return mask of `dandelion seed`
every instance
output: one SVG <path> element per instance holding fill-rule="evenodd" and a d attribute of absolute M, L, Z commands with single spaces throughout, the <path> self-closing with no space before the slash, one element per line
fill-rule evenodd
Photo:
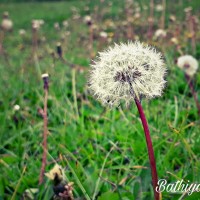
<path fill-rule="evenodd" d="M 131 87 L 134 92 L 134 97 L 140 98 L 145 97 L 149 99 L 161 95 L 162 91 L 165 86 L 165 82 L 164 77 L 166 71 L 162 57 L 160 53 L 157 53 L 155 49 L 149 46 L 145 46 L 145 45 L 139 42 L 134 43 L 130 42 L 128 44 L 124 44 L 116 45 L 112 48 L 111 47 L 107 50 L 103 52 L 99 53 L 99 56 L 93 65 L 90 74 L 89 82 L 89 86 L 94 95 L 105 105 L 113 106 L 117 106 L 121 101 L 125 101 L 128 105 L 132 100 L 134 101 L 133 95 L 130 93 Z"/>
<path fill-rule="evenodd" d="M 189 55 L 186 55 L 179 57 L 177 61 L 177 66 L 184 71 L 187 75 L 191 77 L 194 76 L 198 68 L 198 62 L 193 56 Z"/>

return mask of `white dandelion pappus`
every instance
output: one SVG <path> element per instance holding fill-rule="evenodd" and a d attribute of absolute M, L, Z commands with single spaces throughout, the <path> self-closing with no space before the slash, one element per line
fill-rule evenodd
<path fill-rule="evenodd" d="M 179 57 L 177 61 L 177 66 L 184 71 L 187 75 L 191 77 L 194 76 L 194 75 L 196 72 L 198 68 L 198 62 L 193 56 L 189 55 L 186 55 Z"/>
<path fill-rule="evenodd" d="M 20 110 L 20 106 L 16 104 L 16 106 L 15 104 L 13 109 L 15 110 L 13 111 L 17 111 Z"/>
<path fill-rule="evenodd" d="M 1 28 L 5 31 L 11 31 L 13 27 L 13 23 L 11 19 L 9 18 L 9 14 L 7 11 L 3 13 L 3 19 L 1 24 Z"/>
<path fill-rule="evenodd" d="M 118 106 L 121 101 L 124 101 L 128 104 L 136 98 L 140 99 L 142 97 L 151 98 L 162 95 L 162 91 L 165 86 L 165 82 L 164 77 L 166 70 L 164 62 L 161 54 L 157 52 L 153 47 L 147 46 L 139 42 L 134 43 L 130 42 L 126 44 L 116 44 L 113 48 L 111 47 L 107 50 L 100 53 L 95 63 L 91 66 L 92 68 L 90 72 L 89 83 L 89 88 L 97 98 L 105 105 L 114 106 Z"/>
<path fill-rule="evenodd" d="M 156 32 L 154 34 L 155 39 L 161 38 L 165 38 L 167 34 L 165 30 L 161 29 L 160 29 L 156 30 Z"/>

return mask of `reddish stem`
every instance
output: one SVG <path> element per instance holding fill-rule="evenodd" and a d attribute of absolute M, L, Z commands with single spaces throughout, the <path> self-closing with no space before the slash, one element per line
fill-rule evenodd
<path fill-rule="evenodd" d="M 186 74 L 185 73 L 185 77 L 190 89 L 195 101 L 197 109 L 198 109 L 198 113 L 200 116 L 200 103 L 199 103 L 197 95 L 195 91 L 193 83 L 190 77 Z"/>
<path fill-rule="evenodd" d="M 48 91 L 48 82 L 47 78 L 45 82 L 45 78 L 44 80 L 44 102 L 43 119 L 43 145 L 42 143 L 43 149 L 42 164 L 40 172 L 39 183 L 40 184 L 42 184 L 44 178 L 44 174 L 47 161 L 47 140 L 48 130 L 47 126 L 48 122 L 47 115 L 47 107 Z"/>
<path fill-rule="evenodd" d="M 154 152 L 149 130 L 147 121 L 144 113 L 143 110 L 142 106 L 140 102 L 137 98 L 135 98 L 135 102 L 137 106 L 139 112 L 143 127 L 145 134 L 146 141 L 148 152 L 149 159 L 150 163 L 152 177 L 152 181 L 154 193 L 155 200 L 159 200 L 159 192 L 156 191 L 156 187 L 158 186 L 158 179 L 156 167 L 156 164 L 154 156 Z"/>

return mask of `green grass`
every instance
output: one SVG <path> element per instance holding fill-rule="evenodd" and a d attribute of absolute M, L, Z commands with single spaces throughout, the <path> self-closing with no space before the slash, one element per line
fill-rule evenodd
<path fill-rule="evenodd" d="M 50 73 L 50 80 L 48 106 L 49 133 L 48 138 L 48 163 L 45 171 L 50 170 L 56 161 L 64 167 L 68 181 L 74 182 L 74 194 L 76 198 L 84 199 L 88 196 L 93 200 L 94 191 L 98 196 L 98 200 L 110 199 L 115 200 L 141 199 L 148 200 L 153 199 L 153 191 L 151 185 L 151 177 L 147 151 L 144 135 L 135 104 L 128 108 L 109 110 L 105 109 L 89 95 L 86 86 L 90 60 L 88 48 L 88 32 L 87 27 L 83 22 L 82 16 L 94 11 L 95 1 L 74 1 L 66 2 L 26 3 L 0 3 L 0 13 L 7 10 L 14 22 L 14 31 L 5 35 L 4 46 L 8 56 L 8 61 L 0 54 L 0 72 L 1 76 L 0 83 L 0 199 L 20 199 L 25 190 L 31 188 L 41 188 L 37 199 L 49 199 L 52 195 L 52 185 L 45 177 L 45 183 L 39 187 L 38 183 L 42 156 L 42 139 L 43 121 L 37 110 L 43 107 L 43 83 L 40 75 L 46 72 Z M 199 118 L 193 98 L 190 93 L 182 73 L 173 62 L 179 54 L 166 41 L 165 45 L 154 43 L 164 54 L 168 70 L 167 85 L 162 97 L 149 101 L 145 100 L 142 102 L 146 116 L 148 120 L 153 141 L 159 178 L 166 179 L 170 183 L 183 179 L 192 182 L 200 183 L 200 164 L 199 160 L 200 152 L 200 133 Z M 56 58 L 55 65 L 48 49 L 55 49 L 56 42 L 60 41 L 61 35 L 66 31 L 62 28 L 59 32 L 53 29 L 54 22 L 61 22 L 66 19 L 70 22 L 68 30 L 72 33 L 63 44 L 64 57 L 73 63 L 84 66 L 86 72 L 72 71 L 69 67 Z M 40 36 L 46 37 L 46 42 L 41 42 L 37 51 L 38 59 L 32 59 L 31 32 L 31 22 L 33 18 L 44 19 L 45 23 L 39 32 Z M 123 1 L 117 0 L 112 6 L 105 14 L 104 19 L 114 19 L 119 25 L 125 17 L 120 10 L 123 6 Z M 184 19 L 181 9 L 189 5 L 189 1 L 184 1 L 184 5 L 175 5 L 172 10 L 180 21 Z M 139 24 L 135 27 L 142 41 L 147 41 L 143 33 L 147 28 L 147 23 Z M 164 191 L 163 200 L 175 200 L 180 198 L 181 194 L 171 194 Z M 185 52 L 190 54 L 189 42 L 182 34 L 181 39 Z M 76 7 L 81 15 L 81 19 L 73 19 L 72 7 Z M 200 87 L 200 73 L 195 76 L 195 88 L 197 92 Z M 188 200 L 195 200 L 200 199 L 200 193 L 196 193 L 184 198 Z M 27 35 L 23 38 L 17 33 L 20 28 L 27 30 Z M 199 5 L 199 1 L 191 1 L 195 14 Z M 121 35 L 113 41 L 126 41 L 125 36 Z M 95 47 L 94 51 L 98 52 L 98 38 L 94 43 Z M 20 110 L 14 112 L 13 108 L 16 104 L 20 105 Z M 84 6 L 89 6 L 90 11 L 84 10 Z M 108 32 L 118 31 L 109 27 Z M 167 17 L 170 11 L 168 8 Z"/>

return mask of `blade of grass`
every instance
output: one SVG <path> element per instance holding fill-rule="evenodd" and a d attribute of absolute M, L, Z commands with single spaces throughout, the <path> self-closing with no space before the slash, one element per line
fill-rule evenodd
<path fill-rule="evenodd" d="M 100 181 L 103 173 L 103 171 L 105 167 L 105 165 L 109 156 L 114 149 L 115 147 L 116 145 L 115 143 L 115 146 L 113 146 L 107 154 L 102 165 L 102 167 L 99 174 L 99 178 L 97 180 L 95 187 L 94 193 L 92 199 L 93 200 L 95 200 L 95 198 L 98 192 L 99 188 Z"/>
<path fill-rule="evenodd" d="M 77 102 L 76 89 L 76 72 L 74 68 L 72 70 L 72 86 L 73 96 L 74 102 L 74 106 L 76 113 L 78 121 L 79 121 L 79 117 L 78 106 Z"/>
<path fill-rule="evenodd" d="M 91 200 L 91 199 L 87 193 L 85 189 L 81 183 L 81 182 L 76 174 L 76 173 L 73 168 L 68 161 L 66 157 L 64 157 L 64 159 L 69 167 L 73 175 L 76 180 L 77 184 L 80 188 L 82 191 L 86 199 L 87 200 Z"/>
<path fill-rule="evenodd" d="M 11 200 L 17 199 L 15 197 L 17 192 L 19 188 L 24 174 L 26 170 L 26 165 L 23 169 L 21 176 L 15 188 L 15 190 L 11 198 Z"/>

